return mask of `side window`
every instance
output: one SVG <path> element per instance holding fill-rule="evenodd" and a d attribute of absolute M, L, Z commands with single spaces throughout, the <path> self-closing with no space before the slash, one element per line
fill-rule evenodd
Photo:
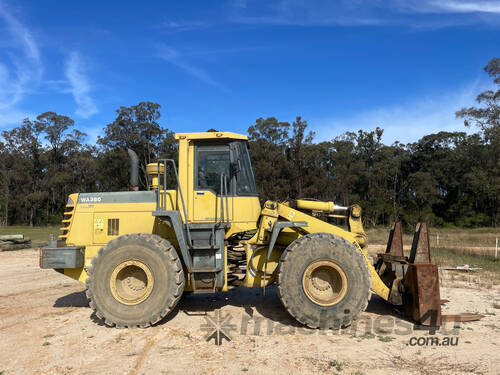
<path fill-rule="evenodd" d="M 219 145 L 215 146 L 203 145 L 197 145 L 196 158 L 196 188 L 200 190 L 205 190 L 209 189 L 214 190 L 217 194 L 221 194 L 221 174 L 223 174 L 227 177 L 228 189 L 230 189 L 229 182 L 230 174 L 230 155 L 229 146 L 223 146 Z"/>
<path fill-rule="evenodd" d="M 252 169 L 249 155 L 248 150 L 246 146 L 243 142 L 237 142 L 237 150 L 238 157 L 237 161 L 238 167 L 238 171 L 236 176 L 237 182 L 237 195 L 257 195 L 257 190 Z"/>

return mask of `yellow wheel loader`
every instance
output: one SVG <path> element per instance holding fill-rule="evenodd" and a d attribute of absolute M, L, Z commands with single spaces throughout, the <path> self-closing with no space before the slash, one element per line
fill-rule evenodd
<path fill-rule="evenodd" d="M 159 321 L 173 310 L 184 292 L 207 293 L 227 290 L 235 285 L 247 287 L 265 287 L 276 282 L 280 300 L 290 314 L 303 324 L 312 328 L 335 328 L 347 326 L 366 308 L 371 292 L 408 310 L 408 316 L 423 324 L 439 325 L 441 321 L 437 267 L 430 264 L 430 258 L 424 262 L 406 257 L 402 252 L 394 254 L 398 244 L 391 239 L 386 253 L 379 256 L 374 267 L 367 256 L 367 239 L 362 226 L 360 206 L 342 207 L 330 202 L 299 200 L 283 202 L 267 201 L 261 208 L 248 152 L 246 136 L 228 132 L 176 133 L 179 148 L 178 167 L 174 161 L 163 159 L 148 165 L 149 187 L 148 191 L 137 191 L 137 158 L 131 150 L 131 191 L 71 194 L 68 199 L 61 236 L 40 251 L 40 267 L 53 269 L 85 284 L 90 306 L 106 325 L 121 327 L 147 327 Z M 327 217 L 344 218 L 347 229 L 330 224 Z M 417 238 L 412 255 L 428 252 Z M 176 181 L 167 181 L 167 170 L 171 171 Z M 399 236 L 397 228 L 391 232 L 391 238 Z M 167 190 L 167 182 L 177 186 Z"/>

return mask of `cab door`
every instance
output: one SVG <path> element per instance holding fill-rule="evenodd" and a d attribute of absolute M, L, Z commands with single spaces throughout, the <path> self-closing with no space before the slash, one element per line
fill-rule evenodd
<path fill-rule="evenodd" d="M 215 222 L 221 218 L 220 208 L 222 198 L 224 209 L 223 216 L 224 220 L 232 221 L 233 217 L 232 207 L 233 191 L 230 172 L 231 160 L 231 154 L 229 143 L 223 144 L 219 143 L 199 142 L 195 144 L 194 166 L 193 213 L 193 221 L 198 222 Z M 227 188 L 227 194 L 221 195 L 224 191 L 224 183 L 221 184 L 221 176 L 224 176 Z M 229 218 L 226 217 L 228 212 Z"/>

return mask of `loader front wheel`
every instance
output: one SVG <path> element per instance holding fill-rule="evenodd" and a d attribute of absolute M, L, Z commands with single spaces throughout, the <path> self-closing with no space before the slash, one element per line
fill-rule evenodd
<path fill-rule="evenodd" d="M 147 327 L 157 322 L 171 312 L 181 297 L 184 289 L 184 275 L 182 265 L 176 250 L 168 241 L 156 235 L 138 233 L 121 236 L 111 241 L 99 251 L 98 255 L 92 259 L 92 265 L 87 270 L 88 275 L 87 284 L 87 298 L 97 317 L 103 320 L 106 325 L 121 327 Z"/>
<path fill-rule="evenodd" d="M 324 329 L 346 327 L 366 308 L 370 294 L 371 281 L 369 268 L 363 254 L 355 245 L 340 237 L 325 233 L 315 233 L 301 237 L 288 246 L 281 258 L 277 280 L 279 296 L 286 309 L 295 319 L 311 328 L 320 328 Z"/>

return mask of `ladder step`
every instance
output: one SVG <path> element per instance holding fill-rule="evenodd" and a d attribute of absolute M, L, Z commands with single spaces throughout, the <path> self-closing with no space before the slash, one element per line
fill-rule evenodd
<path fill-rule="evenodd" d="M 202 273 L 207 272 L 205 273 L 214 272 L 218 272 L 222 270 L 215 267 L 199 267 L 197 268 L 193 268 L 190 270 L 194 273 Z"/>
<path fill-rule="evenodd" d="M 215 293 L 215 290 L 212 288 L 203 288 L 201 289 L 197 289 L 193 291 L 193 293 L 198 294 L 211 294 Z"/>
<path fill-rule="evenodd" d="M 204 245 L 200 246 L 191 246 L 190 249 L 193 250 L 213 250 L 217 249 L 216 247 L 208 245 Z"/>

